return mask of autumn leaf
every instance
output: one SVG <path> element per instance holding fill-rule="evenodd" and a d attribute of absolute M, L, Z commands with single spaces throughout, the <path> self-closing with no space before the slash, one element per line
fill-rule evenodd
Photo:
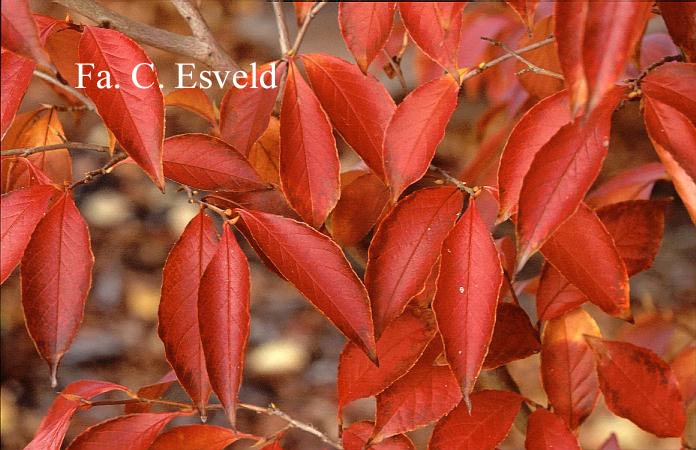
<path fill-rule="evenodd" d="M 217 113 L 214 106 L 209 98 L 201 88 L 196 87 L 194 88 L 183 88 L 175 89 L 164 97 L 165 106 L 175 106 L 193 112 L 207 121 L 213 126 L 217 126 Z"/>
<path fill-rule="evenodd" d="M 158 436 L 148 450 L 177 450 L 185 448 L 188 450 L 222 450 L 231 444 L 241 439 L 251 439 L 258 440 L 256 436 L 238 432 L 230 429 L 212 425 L 189 425 L 179 426 L 172 428 Z"/>
<path fill-rule="evenodd" d="M 164 175 L 180 184 L 184 184 L 197 189 L 208 190 L 249 191 L 266 189 L 270 186 L 264 182 L 245 158 L 233 148 L 220 139 L 204 134 L 193 133 L 173 136 L 168 138 L 164 141 L 164 152 L 163 157 Z"/>
<path fill-rule="evenodd" d="M 674 41 L 683 51 L 689 62 L 696 62 L 696 43 L 693 38 L 694 32 L 696 29 L 696 19 L 693 18 L 696 11 L 696 6 L 690 2 L 678 2 L 658 1 L 658 5 L 661 13 L 671 37 Z"/>
<path fill-rule="evenodd" d="M 428 448 L 432 450 L 467 450 L 495 448 L 507 436 L 514 420 L 521 407 L 522 397 L 518 394 L 506 391 L 484 390 L 476 392 L 471 395 L 471 407 L 463 402 L 444 418 L 437 423 L 433 431 Z"/>
<path fill-rule="evenodd" d="M 369 444 L 373 426 L 371 422 L 364 421 L 355 423 L 343 431 L 342 437 L 343 445 L 345 450 L 415 450 L 415 447 L 411 440 L 405 435 L 396 435 L 378 443 L 371 445 Z"/>
<path fill-rule="evenodd" d="M 2 47 L 32 59 L 38 64 L 48 68 L 52 67 L 50 61 L 39 39 L 38 30 L 31 11 L 29 0 L 6 0 L 2 2 L 1 14 L 2 18 Z"/>
<path fill-rule="evenodd" d="M 175 372 L 182 386 L 194 402 L 202 417 L 206 417 L 206 407 L 211 390 L 208 374 L 205 363 L 198 318 L 198 291 L 203 274 L 214 255 L 217 243 L 217 235 L 212 221 L 202 209 L 189 223 L 170 252 L 164 267 L 162 277 L 162 288 L 158 314 L 158 333 L 163 343 L 167 360 Z"/>
<path fill-rule="evenodd" d="M 281 140 L 280 165 L 281 186 L 290 204 L 304 220 L 315 228 L 319 228 L 336 204 L 340 193 L 339 161 L 336 148 L 336 144 L 329 121 L 316 96 L 298 72 L 295 63 L 291 61 L 281 108 L 280 129 Z"/>
<path fill-rule="evenodd" d="M 378 177 L 384 179 L 384 166 L 382 154 L 382 145 L 387 126 L 396 109 L 396 105 L 385 87 L 371 75 L 364 75 L 353 65 L 341 59 L 325 54 L 309 54 L 301 57 L 306 69 L 313 90 L 332 123 L 344 139 L 359 155 Z M 364 7 L 365 3 L 341 3 L 341 7 L 352 5 Z M 385 5 L 385 3 L 375 3 L 371 5 Z"/>
<path fill-rule="evenodd" d="M 52 186 L 38 185 L 4 194 L 0 199 L 0 222 L 1 226 L 0 239 L 2 250 L 0 254 L 0 283 L 4 283 L 21 260 L 25 250 L 38 223 L 43 217 L 50 200 L 57 192 Z"/>
<path fill-rule="evenodd" d="M 179 412 L 171 412 L 169 413 L 149 413 L 133 414 L 115 417 L 88 428 L 76 437 L 67 448 L 71 450 L 114 450 L 126 448 L 133 450 L 148 450 L 156 438 L 158 433 L 174 418 L 183 414 Z"/>
<path fill-rule="evenodd" d="M 483 364 L 493 333 L 498 297 L 503 279 L 503 273 L 497 250 L 487 227 L 481 218 L 476 207 L 476 203 L 472 200 L 469 206 L 443 243 L 441 257 L 441 266 L 433 308 L 444 344 L 446 358 L 456 376 L 463 394 L 465 403 L 471 409 L 470 396 Z"/>
<path fill-rule="evenodd" d="M 526 450 L 552 450 L 556 449 L 581 450 L 576 437 L 569 429 L 561 417 L 549 411 L 539 408 L 529 416 L 525 446 Z"/>
<path fill-rule="evenodd" d="M 1 80 L 0 87 L 2 100 L 1 105 L 0 120 L 1 130 L 0 137 L 4 138 L 17 112 L 31 80 L 35 64 L 32 60 L 16 54 L 2 47 L 1 54 L 1 62 L 0 66 Z"/>
<path fill-rule="evenodd" d="M 348 343 L 340 355 L 337 381 L 338 393 L 339 415 L 342 408 L 352 400 L 377 395 L 407 372 L 417 361 L 435 334 L 435 327 L 434 318 L 429 310 L 422 310 L 413 308 L 407 310 L 388 327 L 376 344 L 377 348 L 377 356 L 380 362 L 379 368 L 375 366 L 359 347 L 352 343 Z"/>
<path fill-rule="evenodd" d="M 383 154 L 386 180 L 392 191 L 392 203 L 396 201 L 405 189 L 425 174 L 440 142 L 444 137 L 447 124 L 457 104 L 458 84 L 450 75 L 445 76 L 420 86 L 409 94 L 398 106 L 386 130 L 383 145 Z"/>
<path fill-rule="evenodd" d="M 570 429 L 576 429 L 589 415 L 593 410 L 599 395 L 599 383 L 597 377 L 594 356 L 583 335 L 601 337 L 599 328 L 590 315 L 580 307 L 548 322 L 544 328 L 541 353 L 541 371 L 544 388 L 556 414 L 562 418 Z"/>
<path fill-rule="evenodd" d="M 411 38 L 427 56 L 452 74 L 456 73 L 458 66 L 458 51 L 460 43 L 460 36 L 462 31 L 464 2 L 399 2 L 399 9 L 402 20 Z"/>
<path fill-rule="evenodd" d="M 100 115 L 123 149 L 147 174 L 160 189 L 164 189 L 164 179 L 162 163 L 162 150 L 164 134 L 164 100 L 152 62 L 141 47 L 129 38 L 117 31 L 104 28 L 85 27 L 79 45 L 80 63 L 94 64 L 92 78 L 83 78 L 86 93 L 94 102 Z M 99 83 L 98 71 L 106 71 L 110 73 L 112 87 L 104 87 Z M 150 86 L 142 89 L 135 85 L 132 79 L 132 73 L 137 64 L 144 64 L 137 74 L 138 83 L 142 86 Z"/>
<path fill-rule="evenodd" d="M 628 343 L 602 340 L 596 337 L 586 336 L 586 340 L 595 355 L 600 386 L 608 407 L 614 413 L 630 420 L 643 429 L 660 437 L 679 437 L 684 429 L 686 420 L 683 402 L 677 382 L 669 366 L 651 351 Z"/>
<path fill-rule="evenodd" d="M 255 211 L 239 209 L 239 213 L 258 250 L 264 254 L 284 277 L 290 282 L 345 335 L 374 361 L 377 357 L 369 300 L 364 286 L 350 266 L 339 247 L 327 237 L 301 222 L 275 215 Z"/>
<path fill-rule="evenodd" d="M 85 303 L 92 281 L 92 269 L 94 262 L 88 228 L 69 192 L 60 196 L 36 227 L 22 258 L 21 266 L 22 304 L 28 331 L 40 355 L 50 366 L 52 387 L 57 384 L 56 375 L 58 365 L 64 354 L 69 348 L 77 332 L 83 317 Z"/>
<path fill-rule="evenodd" d="M 220 137 L 242 154 L 246 156 L 253 145 L 268 127 L 269 121 L 275 105 L 280 80 L 284 75 L 286 67 L 285 63 L 274 62 L 260 66 L 254 71 L 250 71 L 242 80 L 247 84 L 242 88 L 232 88 L 228 89 L 220 104 Z M 262 87 L 264 82 L 267 86 L 271 81 L 267 79 L 273 64 L 275 65 L 276 87 L 272 88 Z"/>
<path fill-rule="evenodd" d="M 441 366 L 435 365 L 435 361 L 442 352 L 442 345 L 440 337 L 435 337 L 418 361 L 406 374 L 397 380 L 381 393 L 377 395 L 376 417 L 372 440 L 378 442 L 386 438 L 420 428 L 440 419 L 452 410 L 462 400 L 462 394 L 456 379 L 449 366 Z"/>
<path fill-rule="evenodd" d="M 249 305 L 250 301 L 250 277 L 247 259 L 238 244 L 230 226 L 226 224 L 223 228 L 223 234 L 216 251 L 202 277 L 198 293 L 198 320 L 206 365 L 213 389 L 223 405 L 228 419 L 234 427 L 236 419 L 237 397 L 242 379 L 244 358 L 250 325 Z"/>
<path fill-rule="evenodd" d="M 340 2 L 339 7 L 339 22 L 341 33 L 348 49 L 353 55 L 362 72 L 367 73 L 369 66 L 385 45 L 389 37 L 393 24 L 396 2 Z"/>
<path fill-rule="evenodd" d="M 453 186 L 419 190 L 400 201 L 378 226 L 369 248 L 365 279 L 365 284 L 369 292 L 372 305 L 376 336 L 380 336 L 383 330 L 401 313 L 408 302 L 423 289 L 429 274 L 439 256 L 443 242 L 452 228 L 462 208 L 463 194 Z"/>
<path fill-rule="evenodd" d="M 642 2 L 585 1 L 573 2 L 555 2 L 555 34 L 561 66 L 571 98 L 571 110 L 573 118 L 582 113 L 588 115 L 609 95 L 614 85 L 622 75 L 626 62 L 642 34 L 651 11 L 651 3 Z"/>
<path fill-rule="evenodd" d="M 70 421 L 73 416 L 83 405 L 80 398 L 87 400 L 107 392 L 115 390 L 129 392 L 126 387 L 109 382 L 94 380 L 80 380 L 71 383 L 58 395 L 43 418 L 33 439 L 24 450 L 57 450 L 61 448 L 66 433 L 70 425 Z"/>
<path fill-rule="evenodd" d="M 537 330 L 532 325 L 526 313 L 521 307 L 511 303 L 499 303 L 497 307 L 495 327 L 483 367 L 485 369 L 493 369 L 513 361 L 525 358 L 539 352 L 541 347 Z"/>

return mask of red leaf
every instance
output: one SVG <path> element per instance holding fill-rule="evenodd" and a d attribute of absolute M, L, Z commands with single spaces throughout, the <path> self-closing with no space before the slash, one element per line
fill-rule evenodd
<path fill-rule="evenodd" d="M 242 80 L 250 79 L 245 88 L 231 88 L 227 90 L 220 104 L 220 137 L 241 153 L 246 156 L 254 143 L 263 133 L 267 129 L 275 104 L 278 91 L 279 81 L 274 80 L 270 81 L 277 86 L 273 88 L 264 88 L 262 83 L 269 84 L 268 75 L 272 65 L 276 64 L 275 76 L 280 80 L 284 73 L 286 65 L 275 62 L 261 66 L 255 70 L 249 72 Z"/>
<path fill-rule="evenodd" d="M 446 358 L 457 378 L 466 402 L 470 407 L 469 398 L 481 369 L 493 334 L 498 298 L 503 278 L 502 269 L 497 250 L 490 233 L 478 213 L 475 201 L 471 201 L 469 206 L 442 245 L 441 267 L 437 290 L 433 303 L 433 307 L 444 344 Z"/>
<path fill-rule="evenodd" d="M 281 108 L 280 131 L 281 138 L 280 175 L 282 188 L 290 204 L 306 222 L 316 228 L 320 227 L 337 202 L 340 193 L 339 162 L 335 141 L 329 121 L 317 98 L 299 73 L 295 64 L 291 61 Z"/>
<path fill-rule="evenodd" d="M 693 221 L 696 222 L 696 184 L 693 180 L 696 176 L 696 159 L 693 154 L 693 150 L 696 146 L 696 128 L 689 118 L 674 108 L 649 97 L 645 96 L 643 100 L 644 104 L 644 117 L 649 136 L 657 153 L 671 178 Z"/>
<path fill-rule="evenodd" d="M 574 117 L 583 112 L 590 113 L 607 96 L 623 73 L 625 64 L 642 34 L 653 4 L 642 2 L 585 1 L 572 2 L 556 2 L 555 7 L 555 33 L 560 61 L 571 98 L 571 110 Z"/>
<path fill-rule="evenodd" d="M 45 173 L 31 163 L 29 159 L 21 157 L 2 157 L 0 160 L 2 175 L 2 192 L 4 193 L 36 185 L 52 185 L 52 182 Z"/>
<path fill-rule="evenodd" d="M 126 448 L 130 450 L 148 450 L 161 430 L 175 417 L 182 415 L 179 411 L 170 413 L 151 413 L 133 414 L 115 417 L 88 428 L 75 438 L 68 447 L 69 450 L 120 450 Z"/>
<path fill-rule="evenodd" d="M 31 11 L 29 0 L 4 0 L 1 5 L 2 27 L 2 47 L 22 55 L 33 59 L 39 64 L 47 68 L 51 66 L 48 56 L 43 48 L 39 39 L 38 30 Z"/>
<path fill-rule="evenodd" d="M 645 95 L 651 99 L 656 100 L 678 110 L 693 121 L 696 116 L 696 64 L 676 63 L 670 63 L 659 67 L 649 73 L 641 82 L 641 89 Z"/>
<path fill-rule="evenodd" d="M 462 208 L 463 195 L 455 186 L 420 190 L 403 199 L 380 223 L 370 245 L 365 276 L 365 283 L 371 298 L 376 337 L 380 335 L 395 318 L 400 315 L 409 300 L 422 291 L 434 265 L 440 254 L 443 242 L 452 228 Z"/>
<path fill-rule="evenodd" d="M 370 171 L 365 170 L 360 172 L 357 178 L 347 181 L 344 173 L 341 179 L 342 189 L 340 198 L 331 216 L 329 227 L 333 239 L 342 246 L 352 246 L 358 244 L 376 224 L 389 200 L 389 190 L 379 178 Z"/>
<path fill-rule="evenodd" d="M 594 303 L 607 313 L 625 319 L 630 317 L 628 274 L 611 236 L 594 212 L 582 203 L 580 208 L 556 231 L 542 248 L 542 252 L 549 262 L 570 282 L 586 295 Z"/>
<path fill-rule="evenodd" d="M 339 6 L 339 24 L 342 35 L 347 47 L 354 57 L 362 72 L 366 73 L 370 64 L 386 44 L 393 26 L 395 8 L 396 2 L 341 2 Z"/>
<path fill-rule="evenodd" d="M 299 219 L 296 213 L 291 209 L 282 193 L 275 189 L 265 189 L 261 190 L 242 192 L 222 191 L 206 196 L 204 199 L 214 205 L 221 207 L 225 209 L 229 208 L 233 209 L 238 207 L 265 212 L 295 219 Z"/>
<path fill-rule="evenodd" d="M 569 428 L 576 429 L 589 415 L 594 409 L 599 393 L 599 384 L 595 370 L 595 361 L 591 350 L 582 335 L 601 336 L 599 328 L 590 315 L 580 307 L 548 322 L 544 329 L 541 354 L 541 371 L 544 388 L 556 414 L 563 418 Z"/>
<path fill-rule="evenodd" d="M 156 383 L 144 386 L 138 389 L 137 394 L 138 398 L 145 399 L 158 399 L 162 397 L 177 380 L 175 372 L 171 370 Z M 150 412 L 153 405 L 152 403 L 144 402 L 127 404 L 124 409 L 125 414 Z"/>
<path fill-rule="evenodd" d="M 84 79 L 87 95 L 93 100 L 102 119 L 126 152 L 148 175 L 162 191 L 164 187 L 164 180 L 162 164 L 162 149 L 164 134 L 164 100 L 152 62 L 139 45 L 118 31 L 103 28 L 85 27 L 80 41 L 79 52 L 81 63 L 94 64 L 92 79 Z M 111 87 L 100 88 L 98 72 L 105 71 L 111 73 Z M 138 64 L 151 65 L 138 67 L 137 78 L 139 85 L 151 87 L 142 89 L 135 85 L 132 74 Z"/>
<path fill-rule="evenodd" d="M 206 364 L 213 389 L 223 405 L 230 423 L 234 426 L 236 418 L 237 398 L 242 379 L 244 356 L 249 333 L 250 274 L 247 259 L 238 244 L 230 226 L 226 224 L 223 228 L 223 235 L 216 252 L 203 275 L 199 290 L 198 319 Z"/>
<path fill-rule="evenodd" d="M 202 417 L 206 417 L 206 407 L 211 389 L 205 364 L 198 319 L 198 291 L 204 271 L 214 255 L 217 243 L 217 237 L 213 222 L 202 210 L 190 222 L 170 252 L 163 270 L 161 296 L 158 315 L 159 319 L 158 332 L 164 346 L 167 359 L 174 370 L 182 386 L 194 402 Z"/>
<path fill-rule="evenodd" d="M 373 441 L 379 441 L 388 437 L 413 430 L 424 426 L 439 419 L 452 410 L 462 400 L 462 394 L 456 379 L 449 366 L 436 366 L 435 361 L 442 352 L 442 344 L 437 337 L 430 344 L 414 367 L 380 394 L 377 397 L 376 421 L 373 437 Z"/>
<path fill-rule="evenodd" d="M 257 440 L 257 437 L 218 426 L 208 425 L 185 425 L 172 428 L 159 436 L 149 448 L 149 450 L 178 450 L 182 449 L 191 450 L 222 450 L 234 442 L 241 439 L 252 439 Z"/>
<path fill-rule="evenodd" d="M 56 373 L 59 362 L 72 343 L 83 317 L 85 303 L 91 284 L 94 259 L 90 245 L 89 231 L 69 192 L 61 196 L 38 224 L 25 251 L 21 266 L 22 304 L 28 331 L 38 351 L 50 366 L 52 387 L 57 384 Z"/>
<path fill-rule="evenodd" d="M 280 159 L 280 121 L 275 117 L 271 117 L 268 128 L 264 132 L 258 140 L 254 143 L 249 151 L 247 158 L 249 162 L 263 180 L 276 186 L 280 186 L 280 177 L 279 173 Z"/>
<path fill-rule="evenodd" d="M 532 325 L 525 311 L 518 306 L 510 303 L 499 303 L 497 307 L 495 327 L 483 367 L 485 369 L 493 369 L 513 361 L 525 358 L 533 354 L 538 353 L 541 348 L 537 330 Z"/>
<path fill-rule="evenodd" d="M 497 221 L 502 222 L 516 212 L 520 193 L 523 183 L 524 177 L 528 172 L 537 153 L 561 128 L 569 122 L 569 118 L 566 113 L 568 106 L 568 100 L 567 91 L 561 91 L 540 101 L 526 112 L 519 121 L 510 135 L 503 151 L 498 172 L 500 210 Z"/>
<path fill-rule="evenodd" d="M 608 149 L 611 114 L 623 92 L 623 88 L 615 88 L 588 121 L 577 120 L 564 126 L 538 151 L 524 180 L 520 193 L 518 219 L 517 217 L 518 270 L 521 269 L 530 256 L 537 251 L 550 235 L 575 211 L 599 173 Z"/>
<path fill-rule="evenodd" d="M 658 4 L 663 18 L 671 36 L 674 41 L 684 52 L 689 62 L 696 62 L 696 41 L 693 36 L 696 31 L 696 6 L 691 2 L 677 2 L 659 1 Z"/>
<path fill-rule="evenodd" d="M 269 187 L 259 176 L 246 159 L 233 148 L 220 139 L 205 134 L 191 133 L 169 137 L 164 142 L 164 152 L 163 159 L 165 176 L 179 183 L 198 189 L 211 191 L 216 190 L 247 191 L 264 189 Z"/>
<path fill-rule="evenodd" d="M 0 199 L 0 221 L 1 225 L 0 238 L 2 250 L 0 254 L 0 284 L 6 280 L 20 261 L 29 242 L 33 232 L 39 222 L 43 217 L 50 200 L 57 191 L 52 186 L 38 185 L 4 194 Z"/>
<path fill-rule="evenodd" d="M 376 349 L 369 300 L 365 289 L 338 246 L 327 237 L 303 223 L 279 216 L 248 210 L 237 210 L 253 239 L 262 253 L 270 260 L 281 274 L 290 282 L 345 335 L 374 361 L 376 360 Z"/>
<path fill-rule="evenodd" d="M 339 411 L 350 402 L 356 399 L 373 396 L 381 392 L 407 372 L 417 361 L 435 334 L 435 326 L 434 319 L 429 309 L 408 309 L 387 328 L 385 332 L 377 342 L 377 356 L 380 362 L 379 368 L 375 366 L 355 344 L 348 343 L 341 354 L 339 362 L 337 383 Z"/>
<path fill-rule="evenodd" d="M 605 182 L 588 194 L 585 200 L 588 205 L 594 208 L 629 200 L 649 200 L 655 181 L 667 179 L 667 175 L 664 166 L 658 162 L 645 164 L 622 172 Z"/>
<path fill-rule="evenodd" d="M 536 303 L 537 315 L 539 320 L 550 320 L 556 318 L 573 309 L 579 306 L 588 300 L 587 296 L 580 290 L 566 279 L 558 270 L 548 263 L 545 263 L 542 270 L 536 295 Z"/>
<path fill-rule="evenodd" d="M 42 420 L 33 440 L 27 446 L 24 450 L 56 450 L 60 449 L 72 417 L 84 404 L 78 398 L 90 399 L 104 393 L 115 390 L 128 391 L 126 387 L 109 382 L 89 380 L 80 380 L 69 384 L 55 400 Z"/>
<path fill-rule="evenodd" d="M 366 445 L 370 440 L 373 428 L 373 423 L 364 421 L 355 423 L 343 431 L 342 439 L 345 450 L 415 450 L 415 447 L 411 440 L 405 435 L 397 435 L 373 445 Z"/>
<path fill-rule="evenodd" d="M 509 0 L 505 2 L 512 7 L 519 16 L 528 29 L 532 29 L 534 22 L 534 14 L 539 0 Z"/>
<path fill-rule="evenodd" d="M 633 200 L 609 205 L 597 210 L 597 215 L 613 239 L 616 248 L 626 268 L 629 277 L 640 272 L 650 268 L 659 250 L 664 231 L 665 221 L 665 211 L 670 201 Z"/>
<path fill-rule="evenodd" d="M 176 89 L 167 94 L 164 99 L 166 106 L 175 106 L 193 112 L 209 122 L 213 126 L 217 126 L 217 114 L 213 105 L 209 98 L 201 88 L 196 87 L 194 88 L 182 88 Z"/>
<path fill-rule="evenodd" d="M 445 134 L 445 129 L 456 106 L 459 87 L 456 81 L 448 74 L 440 78 L 420 86 L 410 93 L 397 108 L 387 128 L 383 145 L 383 154 L 386 178 L 392 192 L 392 199 L 394 203 L 405 189 L 425 174 L 438 146 Z"/>
<path fill-rule="evenodd" d="M 432 450 L 482 450 L 495 448 L 508 434 L 514 420 L 521 407 L 522 397 L 518 394 L 506 391 L 485 390 L 476 392 L 471 395 L 471 408 L 462 403 L 444 418 L 437 423 L 433 431 L 428 448 Z"/>
<path fill-rule="evenodd" d="M 0 137 L 3 138 L 8 130 L 18 110 L 23 97 L 29 86 L 35 65 L 33 61 L 13 53 L 3 48 L 1 51 L 1 62 L 0 66 L 1 78 L 1 89 L 0 96 L 2 97 L 0 117 Z"/>
<path fill-rule="evenodd" d="M 25 148 L 61 144 L 65 141 L 65 134 L 56 109 L 43 107 L 37 110 L 19 114 L 6 134 L 2 142 L 2 149 Z M 72 182 L 72 160 L 68 149 L 58 149 L 49 151 L 39 152 L 26 157 L 37 168 L 44 172 L 57 187 L 63 189 Z M 22 185 L 30 185 L 30 181 L 25 179 L 30 176 L 31 169 L 22 165 L 14 165 L 13 169 L 3 177 L 12 178 L 11 183 Z"/>
<path fill-rule="evenodd" d="M 672 360 L 671 365 L 672 371 L 678 382 L 682 396 L 686 405 L 690 404 L 696 397 L 696 346 L 691 346 L 682 351 Z"/>
<path fill-rule="evenodd" d="M 615 341 L 607 341 L 589 336 L 585 338 L 595 354 L 601 391 L 604 395 L 608 408 L 616 415 L 627 418 L 643 429 L 660 437 L 679 437 L 684 430 L 686 420 L 684 406 L 677 382 L 669 366 L 651 351 L 631 344 Z"/>
<path fill-rule="evenodd" d="M 354 149 L 377 176 L 384 179 L 384 170 L 382 154 L 382 145 L 387 126 L 396 109 L 396 105 L 385 87 L 371 75 L 364 75 L 353 65 L 341 59 L 325 54 L 302 55 L 303 61 L 313 90 L 333 124 L 348 144 Z M 364 7 L 369 3 L 341 3 L 340 7 Z M 370 3 L 370 5 L 386 5 L 386 3 Z"/>
<path fill-rule="evenodd" d="M 458 68 L 458 54 L 465 2 L 399 2 L 399 8 L 402 20 L 411 38 L 426 55 L 445 69 L 454 74 Z"/>
<path fill-rule="evenodd" d="M 553 413 L 540 408 L 529 416 L 525 446 L 526 450 L 553 450 L 557 449 L 572 450 L 581 450 L 576 437 L 568 428 L 562 418 Z"/>

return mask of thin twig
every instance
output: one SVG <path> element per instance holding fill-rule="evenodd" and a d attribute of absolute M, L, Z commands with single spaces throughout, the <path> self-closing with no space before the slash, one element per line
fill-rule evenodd
<path fill-rule="evenodd" d="M 386 49 L 383 48 L 382 51 L 384 55 L 387 59 L 390 66 L 397 76 L 398 79 L 405 94 L 408 90 L 407 88 L 407 84 L 400 66 L 389 53 Z"/>
<path fill-rule="evenodd" d="M 474 197 L 480 194 L 481 188 L 477 186 L 473 187 L 469 187 L 466 183 L 460 180 L 453 176 L 443 169 L 432 164 L 429 167 L 429 169 L 438 173 L 443 177 L 445 181 L 450 183 L 457 187 L 461 191 L 465 192 Z"/>
<path fill-rule="evenodd" d="M 327 0 L 322 0 L 321 2 L 317 2 L 311 9 L 305 18 L 299 30 L 293 45 L 291 49 L 287 52 L 287 56 L 293 56 L 298 52 L 306 34 L 308 28 L 310 24 L 318 12 L 327 4 Z"/>
<path fill-rule="evenodd" d="M 213 67 L 238 67 L 235 61 L 222 49 L 213 35 L 208 25 L 199 10 L 188 0 L 170 0 L 180 14 L 187 22 L 194 36 L 202 43 L 208 46 L 210 58 L 215 61 Z"/>
<path fill-rule="evenodd" d="M 643 79 L 651 72 L 657 68 L 669 62 L 683 61 L 683 55 L 670 55 L 666 56 L 646 67 L 636 79 L 628 80 L 628 82 L 639 86 Z"/>
<path fill-rule="evenodd" d="M 325 443 L 336 449 L 343 449 L 343 446 L 339 443 L 334 441 L 327 436 L 312 425 L 301 422 L 294 419 L 287 414 L 273 406 L 267 408 L 249 404 L 241 403 L 237 406 L 241 408 L 256 412 L 262 414 L 274 416 L 278 417 L 294 427 L 300 429 L 317 437 Z"/>
<path fill-rule="evenodd" d="M 216 69 L 234 71 L 239 69 L 238 65 L 230 58 L 211 51 L 209 45 L 194 36 L 186 36 L 141 23 L 130 19 L 104 7 L 92 0 L 53 0 L 56 2 L 74 11 L 104 27 L 112 28 L 121 32 L 139 42 L 148 45 L 177 54 L 190 57 L 196 60 Z"/>
<path fill-rule="evenodd" d="M 536 65 L 527 59 L 522 56 L 519 52 L 509 48 L 506 44 L 500 41 L 486 37 L 482 37 L 480 38 L 491 43 L 496 46 L 498 46 L 527 66 L 525 70 L 518 72 L 518 75 L 527 72 L 531 72 L 552 77 L 560 80 L 564 79 L 563 75 L 557 73 L 540 67 Z"/>
<path fill-rule="evenodd" d="M 73 189 L 80 185 L 86 184 L 103 175 L 107 174 L 111 172 L 115 165 L 124 160 L 129 156 L 124 153 L 115 153 L 112 157 L 105 165 L 99 168 L 86 173 L 82 179 L 77 181 L 70 185 L 69 189 Z"/>
<path fill-rule="evenodd" d="M 45 73 L 38 70 L 34 70 L 33 75 L 51 84 L 68 93 L 79 100 L 87 109 L 94 112 L 96 108 L 93 102 L 83 94 L 76 89 L 66 84 L 64 84 L 57 79 L 51 75 Z"/>
<path fill-rule="evenodd" d="M 185 185 L 181 185 L 181 187 L 186 193 L 188 198 L 188 202 L 192 204 L 198 204 L 202 207 L 206 208 L 214 212 L 220 216 L 224 221 L 229 221 L 233 213 L 231 209 L 223 209 L 209 203 L 196 197 L 198 191 L 193 190 L 189 187 Z"/>
<path fill-rule="evenodd" d="M 273 7 L 274 12 L 279 35 L 279 44 L 281 49 L 281 53 L 285 56 L 288 52 L 290 47 L 290 43 L 288 29 L 282 5 L 282 0 L 281 0 L 271 2 Z"/>
<path fill-rule="evenodd" d="M 460 83 L 472 78 L 480 74 L 486 70 L 507 60 L 514 57 L 512 53 L 507 53 L 487 62 L 483 62 L 474 68 L 463 74 L 460 79 Z M 542 40 L 524 47 L 515 50 L 515 54 L 519 55 L 553 43 L 556 37 L 550 36 Z"/>
<path fill-rule="evenodd" d="M 40 146 L 4 150 L 0 152 L 0 155 L 5 156 L 20 156 L 25 157 L 37 153 L 60 149 L 77 150 L 83 150 L 107 153 L 109 152 L 109 148 L 105 146 L 76 142 L 64 142 L 62 143 Z"/>

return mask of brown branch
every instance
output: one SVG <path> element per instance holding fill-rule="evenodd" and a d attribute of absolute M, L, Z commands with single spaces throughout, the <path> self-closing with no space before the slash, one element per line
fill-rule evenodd
<path fill-rule="evenodd" d="M 109 153 L 109 148 L 105 146 L 76 142 L 66 142 L 62 143 L 48 145 L 23 148 L 19 148 L 1 151 L 0 156 L 20 156 L 25 157 L 37 153 L 60 149 L 93 151 L 105 153 Z"/>
<path fill-rule="evenodd" d="M 53 0 L 66 7 L 97 23 L 101 26 L 112 28 L 121 32 L 141 43 L 173 53 L 190 57 L 207 65 L 217 69 L 234 71 L 239 69 L 238 65 L 227 55 L 218 53 L 206 43 L 195 36 L 186 36 L 137 22 L 108 9 L 92 0 Z"/>
<path fill-rule="evenodd" d="M 382 51 L 384 55 L 387 59 L 389 64 L 396 75 L 403 90 L 405 95 L 408 91 L 407 84 L 400 66 L 384 47 Z"/>
<path fill-rule="evenodd" d="M 290 45 L 288 29 L 282 5 L 282 0 L 272 1 L 271 3 L 273 7 L 274 13 L 279 34 L 279 44 L 281 49 L 281 53 L 285 56 L 289 52 Z"/>
<path fill-rule="evenodd" d="M 68 85 L 63 83 L 54 77 L 38 70 L 34 70 L 33 75 L 55 86 L 68 93 L 79 100 L 88 110 L 92 111 L 96 111 L 96 107 L 92 101 L 83 94 L 76 89 Z"/>
<path fill-rule="evenodd" d="M 503 42 L 486 37 L 481 37 L 481 39 L 489 42 L 496 46 L 498 46 L 527 66 L 527 68 L 517 73 L 519 75 L 527 72 L 531 72 L 552 77 L 560 80 L 564 79 L 563 75 L 557 73 L 540 67 L 536 65 L 521 55 L 519 51 L 511 49 Z"/>
<path fill-rule="evenodd" d="M 341 444 L 333 440 L 313 426 L 309 424 L 299 421 L 293 418 L 273 405 L 269 407 L 264 407 L 243 403 L 238 403 L 238 409 L 244 409 L 265 415 L 278 417 L 286 422 L 289 427 L 299 429 L 315 436 L 325 443 L 337 449 L 343 449 Z M 192 411 L 196 408 L 191 404 L 159 399 L 150 399 L 135 396 L 135 398 L 120 400 L 113 400 L 93 401 L 79 397 L 76 398 L 83 404 L 91 407 L 98 406 L 127 405 L 141 403 L 155 404 L 167 406 L 175 407 L 183 411 Z M 220 410 L 224 408 L 221 404 L 211 404 L 207 406 L 207 410 Z"/>
<path fill-rule="evenodd" d="M 664 57 L 645 68 L 637 78 L 633 80 L 627 80 L 632 83 L 639 87 L 643 79 L 651 72 L 657 68 L 669 62 L 683 61 L 683 55 L 670 55 Z"/>
<path fill-rule="evenodd" d="M 235 61 L 220 47 L 203 17 L 197 7 L 188 0 L 170 0 L 180 14 L 187 22 L 193 34 L 198 40 L 209 48 L 209 52 L 210 57 L 213 61 L 211 66 L 223 68 L 232 67 L 238 70 L 239 68 Z"/>
<path fill-rule="evenodd" d="M 460 78 L 460 84 L 467 80 L 479 75 L 488 69 L 514 57 L 513 53 L 507 53 L 487 62 L 483 62 L 474 68 L 463 74 Z M 519 55 L 553 43 L 555 39 L 552 35 L 542 40 L 524 47 L 515 50 L 515 54 Z"/>
<path fill-rule="evenodd" d="M 299 30 L 293 45 L 291 49 L 287 52 L 287 56 L 293 56 L 298 52 L 301 45 L 303 41 L 309 26 L 312 21 L 318 12 L 327 4 L 327 0 L 323 0 L 316 3 L 311 9 L 305 18 Z"/>
<path fill-rule="evenodd" d="M 129 156 L 124 153 L 115 153 L 105 165 L 99 168 L 86 173 L 83 179 L 77 181 L 70 185 L 69 189 L 73 189 L 78 186 L 86 184 L 103 175 L 110 173 L 113 169 L 115 165 L 124 160 Z"/>

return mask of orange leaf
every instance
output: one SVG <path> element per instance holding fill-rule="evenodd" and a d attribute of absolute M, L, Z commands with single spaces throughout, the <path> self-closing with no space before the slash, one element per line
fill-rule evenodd
<path fill-rule="evenodd" d="M 353 55 L 362 72 L 367 73 L 368 67 L 385 45 L 392 29 L 396 2 L 340 2 L 339 7 L 339 24 L 342 36 L 349 50 Z"/>
<path fill-rule="evenodd" d="M 562 418 L 555 414 L 546 410 L 540 408 L 535 411 L 529 416 L 525 446 L 526 450 L 553 450 L 557 449 L 572 450 L 581 450 L 576 437 L 568 428 Z"/>

